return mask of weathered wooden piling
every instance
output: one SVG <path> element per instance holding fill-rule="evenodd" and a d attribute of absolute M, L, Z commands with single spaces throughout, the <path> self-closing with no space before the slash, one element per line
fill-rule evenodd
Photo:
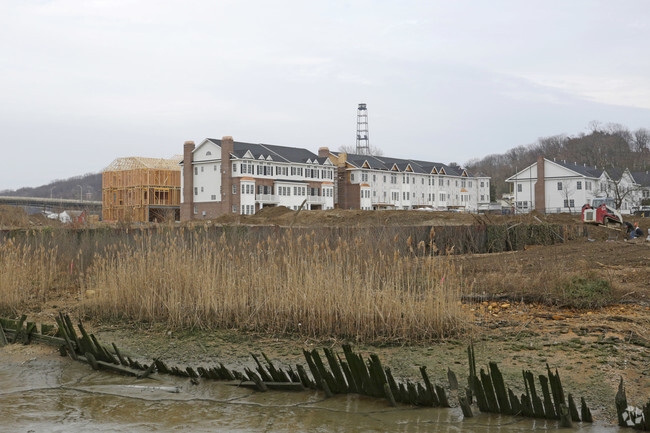
<path fill-rule="evenodd" d="M 0 323 L 0 347 L 4 346 L 8 344 L 8 341 L 6 337 L 2 323 Z"/>
<path fill-rule="evenodd" d="M 560 426 L 569 428 L 573 427 L 572 420 L 569 411 L 568 407 L 563 403 L 559 405 Z"/>
<path fill-rule="evenodd" d="M 585 401 L 584 397 L 581 397 L 581 414 L 582 422 L 589 422 L 589 423 L 593 422 L 591 413 Z"/>
<path fill-rule="evenodd" d="M 492 381 L 489 374 L 487 373 L 481 368 L 480 371 L 480 379 L 483 386 L 483 389 L 489 410 L 489 412 L 494 413 L 500 413 L 498 402 L 493 386 Z"/>
<path fill-rule="evenodd" d="M 426 371 L 426 366 L 421 366 L 420 369 L 421 375 L 423 379 L 425 386 L 427 397 L 426 401 L 427 405 L 435 406 L 439 406 L 440 402 L 437 395 L 434 387 L 430 380 L 427 372 Z"/>
<path fill-rule="evenodd" d="M 568 395 L 568 406 L 572 421 L 575 422 L 580 422 L 580 417 L 572 395 L 570 392 Z"/>
<path fill-rule="evenodd" d="M 550 395 L 548 384 L 548 379 L 543 374 L 538 376 L 543 396 L 543 401 L 545 414 L 547 419 L 559 419 L 558 413 L 556 414 L 554 405 Z"/>
<path fill-rule="evenodd" d="M 447 376 L 449 384 L 451 390 L 458 390 L 459 386 L 456 374 L 448 367 L 447 374 Z"/>
<path fill-rule="evenodd" d="M 615 404 L 617 413 L 618 421 L 618 425 L 623 427 L 628 426 L 623 418 L 623 415 L 628 405 L 626 395 L 625 388 L 623 383 L 623 379 L 621 376 L 617 392 L 615 396 Z"/>
<path fill-rule="evenodd" d="M 495 394 L 497 399 L 500 413 L 508 415 L 511 415 L 512 413 L 506 388 L 503 378 L 498 366 L 494 361 L 489 363 L 490 372 L 490 376 L 494 389 Z"/>
<path fill-rule="evenodd" d="M 397 405 L 390 386 L 389 383 L 385 383 L 384 386 L 384 393 L 391 407 L 396 407 Z"/>

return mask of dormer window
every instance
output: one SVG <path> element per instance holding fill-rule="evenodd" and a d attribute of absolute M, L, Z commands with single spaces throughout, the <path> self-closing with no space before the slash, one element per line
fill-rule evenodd
<path fill-rule="evenodd" d="M 205 155 L 207 156 L 211 156 L 212 155 L 211 151 L 207 151 Z"/>

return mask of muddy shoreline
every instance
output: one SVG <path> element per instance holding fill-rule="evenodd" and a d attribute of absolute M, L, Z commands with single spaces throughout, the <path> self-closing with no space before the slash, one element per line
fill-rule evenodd
<path fill-rule="evenodd" d="M 455 372 L 461 384 L 465 383 L 468 371 L 467 346 L 473 341 L 478 367 L 485 367 L 489 361 L 498 362 L 508 385 L 518 392 L 524 392 L 521 371 L 525 369 L 537 374 L 545 373 L 546 365 L 558 369 L 565 387 L 579 397 L 585 397 L 596 419 L 607 424 L 616 424 L 614 398 L 619 379 L 623 377 L 627 388 L 628 402 L 641 405 L 647 401 L 650 387 L 650 345 L 643 340 L 633 339 L 631 329 L 650 316 L 650 308 L 638 305 L 617 305 L 595 312 L 572 313 L 539 305 L 511 304 L 506 307 L 467 303 L 463 305 L 475 320 L 468 336 L 423 344 L 394 344 L 370 345 L 350 341 L 359 352 L 378 354 L 385 365 L 390 367 L 398 379 L 415 379 L 419 377 L 419 366 L 426 366 L 433 381 L 447 387 L 447 367 Z M 221 362 L 230 368 L 252 367 L 254 362 L 250 354 L 263 352 L 281 366 L 304 364 L 303 349 L 329 347 L 340 352 L 343 341 L 334 339 L 318 340 L 296 336 L 273 336 L 248 333 L 234 330 L 200 331 L 171 331 L 159 326 L 134 325 L 126 326 L 102 323 L 89 325 L 101 341 L 114 342 L 137 358 L 147 360 L 156 357 L 172 365 L 212 366 Z"/>

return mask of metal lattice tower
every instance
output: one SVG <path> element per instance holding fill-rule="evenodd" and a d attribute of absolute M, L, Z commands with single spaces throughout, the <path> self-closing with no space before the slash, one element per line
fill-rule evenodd
<path fill-rule="evenodd" d="M 368 119 L 367 108 L 365 103 L 361 103 L 358 105 L 357 116 L 357 128 L 356 149 L 356 153 L 362 155 L 370 155 L 370 149 L 368 127 Z"/>

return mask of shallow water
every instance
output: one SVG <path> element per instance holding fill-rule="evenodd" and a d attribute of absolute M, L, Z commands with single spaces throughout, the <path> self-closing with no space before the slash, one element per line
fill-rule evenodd
<path fill-rule="evenodd" d="M 385 401 L 356 395 L 336 396 L 327 400 L 321 392 L 273 392 L 261 393 L 208 380 L 193 386 L 187 379 L 164 376 L 141 380 L 91 370 L 89 366 L 52 355 L 33 354 L 17 357 L 0 349 L 0 432 L 155 432 L 166 431 L 299 432 L 470 432 L 487 433 L 561 430 L 556 422 L 538 421 L 522 418 L 479 414 L 465 421 L 459 409 L 412 408 L 407 406 L 389 407 Z M 582 432 L 617 432 L 617 427 L 577 424 L 575 430 Z"/>

